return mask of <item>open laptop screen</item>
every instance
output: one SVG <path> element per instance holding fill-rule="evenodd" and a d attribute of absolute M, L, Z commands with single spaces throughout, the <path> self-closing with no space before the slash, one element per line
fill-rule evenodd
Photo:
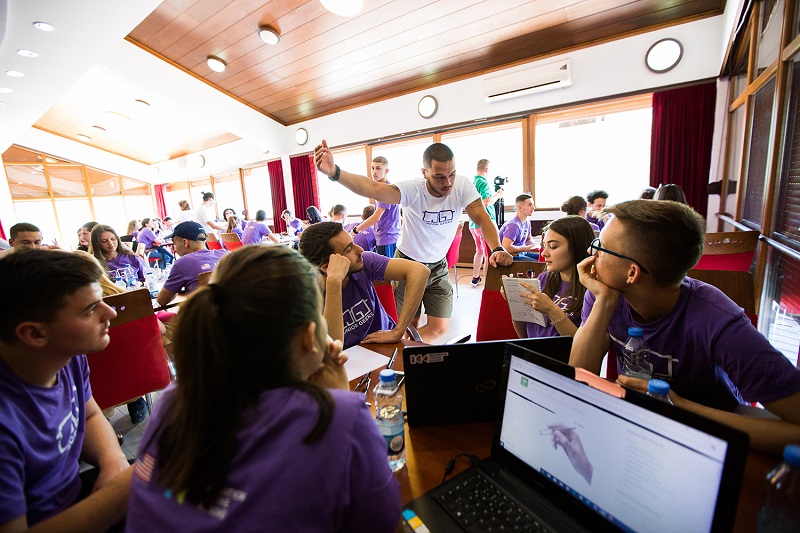
<path fill-rule="evenodd" d="M 604 519 L 622 530 L 639 531 L 711 531 L 726 459 L 728 443 L 724 440 L 630 402 L 616 398 L 515 355 L 510 356 L 507 389 L 499 391 L 504 397 L 499 432 L 499 446 Z"/>

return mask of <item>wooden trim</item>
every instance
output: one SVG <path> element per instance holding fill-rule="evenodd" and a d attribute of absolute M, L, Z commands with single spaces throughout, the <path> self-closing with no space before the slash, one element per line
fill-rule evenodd
<path fill-rule="evenodd" d="M 782 62 L 777 58 L 774 62 L 761 73 L 756 80 L 749 84 L 746 88 L 729 107 L 729 111 L 733 111 L 742 105 L 747 97 L 754 95 L 759 89 L 769 82 L 770 78 L 777 73 L 778 65 Z"/>
<path fill-rule="evenodd" d="M 535 113 L 537 120 L 537 124 L 545 124 L 589 117 L 647 108 L 652 108 L 652 92 L 632 96 L 610 100 L 602 101 L 596 103 L 571 105 L 557 110 L 543 113 Z"/>
<path fill-rule="evenodd" d="M 750 42 L 748 58 L 748 67 L 747 78 L 748 86 L 754 82 L 755 77 L 757 59 L 757 54 L 758 32 L 757 32 L 761 6 L 760 2 L 754 2 L 750 20 L 749 22 Z"/>
<path fill-rule="evenodd" d="M 536 115 L 530 115 L 527 119 L 523 121 L 523 191 L 526 190 L 530 191 L 535 203 L 536 199 L 534 195 L 536 170 L 535 161 L 535 148 L 537 117 Z"/>
<path fill-rule="evenodd" d="M 250 212 L 247 201 L 246 189 L 244 177 L 244 168 L 239 168 L 238 170 L 239 174 L 239 178 L 242 195 L 243 203 L 243 208 L 249 216 Z M 246 218 L 242 219 L 246 221 Z M 270 190 L 271 192 L 271 187 Z"/>
<path fill-rule="evenodd" d="M 781 60 L 787 62 L 793 60 L 794 56 L 800 53 L 800 34 L 783 49 L 781 56 Z"/>
<path fill-rule="evenodd" d="M 723 152 L 723 157 L 722 174 L 720 186 L 720 194 L 719 213 L 724 212 L 727 207 L 727 203 L 729 178 L 729 158 L 732 152 L 731 147 L 731 132 L 734 112 L 728 111 L 726 115 L 728 120 L 724 138 L 725 146 Z M 733 80 L 730 80 L 728 86 L 728 102 L 734 97 L 735 89 Z M 723 231 L 723 222 L 718 214 L 717 231 Z"/>
<path fill-rule="evenodd" d="M 743 231 L 752 231 L 752 228 L 743 224 L 726 214 L 719 214 L 718 218 L 723 222 L 733 226 L 737 229 Z"/>

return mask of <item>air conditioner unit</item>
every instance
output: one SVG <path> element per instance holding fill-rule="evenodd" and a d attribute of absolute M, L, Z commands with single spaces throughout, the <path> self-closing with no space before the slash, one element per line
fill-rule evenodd
<path fill-rule="evenodd" d="M 571 59 L 566 59 L 558 62 L 530 67 L 513 72 L 484 79 L 484 92 L 486 101 L 491 102 L 535 93 L 570 86 L 571 84 Z"/>

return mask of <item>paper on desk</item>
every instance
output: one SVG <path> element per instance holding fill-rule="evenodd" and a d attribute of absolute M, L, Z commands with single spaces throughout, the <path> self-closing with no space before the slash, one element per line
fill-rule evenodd
<path fill-rule="evenodd" d="M 388 363 L 389 358 L 371 350 L 358 346 L 354 346 L 343 351 L 349 356 L 344 366 L 347 373 L 348 382 L 360 377 L 364 374 L 372 371 L 380 367 L 385 367 Z"/>
<path fill-rule="evenodd" d="M 541 290 L 538 278 L 518 278 L 502 277 L 503 286 L 506 297 L 513 320 L 518 321 L 534 323 L 544 327 L 546 324 L 544 315 L 540 312 L 533 309 L 530 304 L 530 301 L 520 295 L 531 291 L 520 284 L 524 282 L 537 288 L 537 290 Z"/>

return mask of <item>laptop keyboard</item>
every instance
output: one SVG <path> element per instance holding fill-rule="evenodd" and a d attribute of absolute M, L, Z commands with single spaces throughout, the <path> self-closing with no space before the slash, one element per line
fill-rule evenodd
<path fill-rule="evenodd" d="M 440 490 L 434 494 L 435 498 L 464 529 L 470 532 L 547 532 L 551 530 L 543 525 L 540 520 L 520 506 L 516 501 L 502 491 L 483 474 L 475 469 L 472 474 L 456 484 Z"/>

